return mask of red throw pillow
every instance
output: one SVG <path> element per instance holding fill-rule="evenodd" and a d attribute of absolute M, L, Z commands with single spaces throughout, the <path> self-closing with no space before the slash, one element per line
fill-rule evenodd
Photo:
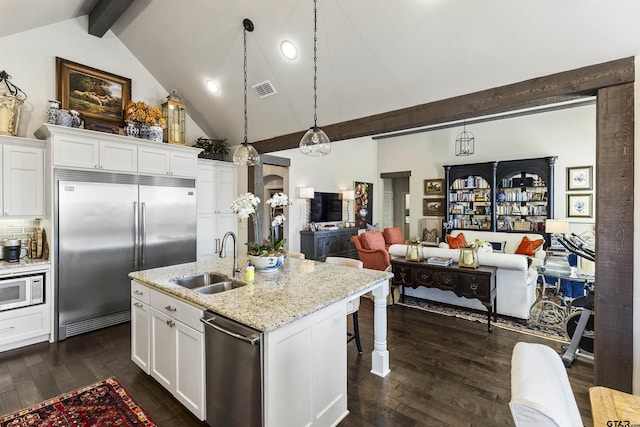
<path fill-rule="evenodd" d="M 544 243 L 544 239 L 534 240 L 529 240 L 525 235 L 514 254 L 520 254 L 529 256 L 533 256 L 538 248 Z"/>
<path fill-rule="evenodd" d="M 366 232 L 361 234 L 360 237 L 362 245 L 365 249 L 371 250 L 380 249 L 385 249 L 385 242 L 382 231 L 372 231 Z"/>
<path fill-rule="evenodd" d="M 450 236 L 452 235 L 447 235 L 446 238 L 448 244 L 451 249 L 457 249 L 466 245 L 466 240 L 463 233 L 459 233 L 456 237 Z"/>

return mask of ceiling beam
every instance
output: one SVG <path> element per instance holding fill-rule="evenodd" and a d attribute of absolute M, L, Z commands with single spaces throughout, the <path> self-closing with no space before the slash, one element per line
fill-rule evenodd
<path fill-rule="evenodd" d="M 97 37 L 102 37 L 120 17 L 133 2 L 135 0 L 99 0 L 89 14 L 89 18 L 88 33 Z"/>
<path fill-rule="evenodd" d="M 630 57 L 604 63 L 593 65 L 477 92 L 348 121 L 321 127 L 333 142 L 433 125 L 452 121 L 472 118 L 564 101 L 580 96 L 594 96 L 599 88 L 634 82 L 634 58 Z M 252 144 L 259 153 L 264 153 L 296 148 L 307 129 L 301 131 L 255 142 Z"/>

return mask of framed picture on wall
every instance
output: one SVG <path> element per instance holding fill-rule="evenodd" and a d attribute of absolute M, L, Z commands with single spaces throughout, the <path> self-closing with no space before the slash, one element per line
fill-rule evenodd
<path fill-rule="evenodd" d="M 444 179 L 430 179 L 428 180 L 424 180 L 424 196 L 435 195 L 444 195 Z"/>
<path fill-rule="evenodd" d="M 593 172 L 593 166 L 583 166 L 579 167 L 567 167 L 567 191 L 578 190 L 592 190 L 593 188 L 592 178 Z"/>
<path fill-rule="evenodd" d="M 574 217 L 591 218 L 593 215 L 592 205 L 593 201 L 593 194 L 567 194 L 567 217 Z"/>
<path fill-rule="evenodd" d="M 355 218 L 356 227 L 363 229 L 366 228 L 366 224 L 372 224 L 373 204 L 373 183 L 355 182 L 354 189 L 354 196 Z"/>
<path fill-rule="evenodd" d="M 57 98 L 61 103 L 61 109 L 75 110 L 82 114 L 85 118 L 94 119 L 122 126 L 124 122 L 124 106 L 131 98 L 131 79 L 119 76 L 57 57 L 56 62 L 56 80 Z"/>
<path fill-rule="evenodd" d="M 444 216 L 444 200 L 443 196 L 438 198 L 423 199 L 423 216 Z"/>

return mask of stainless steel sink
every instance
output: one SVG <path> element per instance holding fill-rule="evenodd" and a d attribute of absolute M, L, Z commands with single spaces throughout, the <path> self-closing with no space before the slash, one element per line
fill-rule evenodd
<path fill-rule="evenodd" d="M 186 277 L 174 280 L 175 283 L 181 286 L 185 287 L 189 289 L 193 289 L 217 283 L 230 281 L 229 276 L 217 273 L 204 273 L 198 275 Z"/>
<path fill-rule="evenodd" d="M 195 291 L 199 293 L 206 294 L 214 294 L 236 288 L 244 286 L 244 283 L 232 281 L 225 281 L 223 282 L 215 283 L 197 288 L 193 289 Z"/>

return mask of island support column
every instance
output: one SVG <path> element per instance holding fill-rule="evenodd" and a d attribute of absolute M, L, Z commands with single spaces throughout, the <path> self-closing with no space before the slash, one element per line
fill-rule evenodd
<path fill-rule="evenodd" d="M 389 353 L 387 349 L 387 296 L 389 292 L 389 280 L 380 281 L 376 288 L 372 289 L 374 300 L 374 349 L 372 353 L 372 367 L 371 372 L 379 376 L 384 377 L 390 372 L 389 365 Z"/>

